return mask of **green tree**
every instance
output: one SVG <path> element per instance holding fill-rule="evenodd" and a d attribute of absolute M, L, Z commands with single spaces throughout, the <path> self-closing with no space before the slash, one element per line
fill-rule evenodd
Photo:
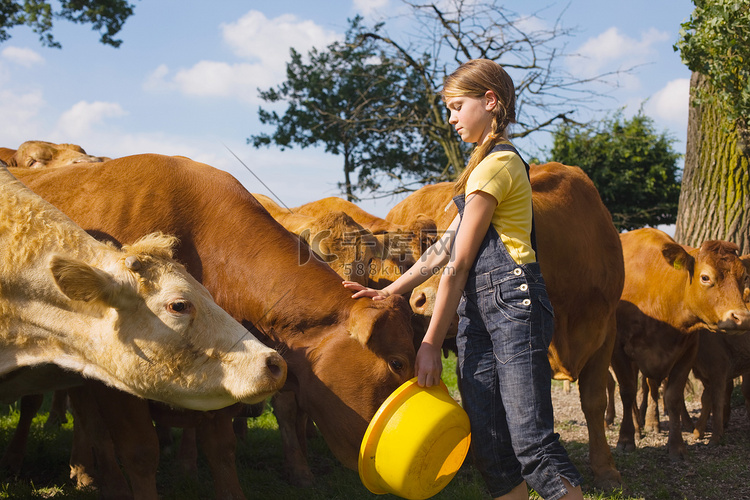
<path fill-rule="evenodd" d="M 665 132 L 658 134 L 654 129 L 653 120 L 640 112 L 630 119 L 624 119 L 620 111 L 612 118 L 604 119 L 596 125 L 582 128 L 565 125 L 558 127 L 553 136 L 553 146 L 550 152 L 550 160 L 581 167 L 593 181 L 612 216 L 615 226 L 620 230 L 630 230 L 641 227 L 675 223 L 680 189 L 679 169 L 677 163 L 681 155 L 673 150 L 674 139 L 669 137 Z"/>
<path fill-rule="evenodd" d="M 24 25 L 29 27 L 39 35 L 42 45 L 52 47 L 61 48 L 60 43 L 55 40 L 52 34 L 53 23 L 57 18 L 80 24 L 91 24 L 93 29 L 101 33 L 100 42 L 118 48 L 123 41 L 113 38 L 121 29 L 128 17 L 133 14 L 134 6 L 126 0 L 60 0 L 56 2 L 40 0 L 1 0 L 0 5 L 0 43 L 10 39 L 10 28 Z M 55 5 L 59 6 L 59 10 L 52 9 Z"/>
<path fill-rule="evenodd" d="M 530 18 L 506 10 L 499 1 L 448 0 L 439 4 L 423 4 L 405 0 L 407 15 L 388 19 L 396 27 L 407 21 L 409 30 L 398 29 L 405 38 L 389 37 L 382 22 L 367 29 L 360 18 L 353 20 L 344 43 L 330 45 L 326 51 L 311 51 L 310 63 L 302 64 L 298 54 L 288 67 L 288 81 L 277 89 L 260 94 L 268 102 L 286 101 L 290 104 L 283 118 L 261 109 L 261 121 L 278 126 L 274 135 L 250 137 L 249 143 L 285 146 L 295 143 L 304 146 L 320 142 L 331 148 L 330 139 L 322 137 L 332 116 L 347 123 L 350 136 L 364 138 L 352 133 L 377 117 L 380 131 L 388 131 L 387 139 L 378 145 L 360 147 L 387 151 L 395 156 L 393 137 L 406 137 L 408 162 L 371 162 L 369 169 L 362 169 L 357 189 L 376 187 L 370 181 L 378 170 L 399 185 L 388 194 L 414 189 L 407 181 L 417 185 L 455 179 L 464 168 L 469 147 L 455 133 L 439 93 L 444 77 L 462 63 L 473 58 L 486 58 L 498 61 L 512 74 L 516 85 L 518 123 L 510 130 L 510 138 L 526 137 L 538 131 L 550 130 L 559 123 L 576 123 L 571 116 L 590 108 L 598 94 L 584 85 L 625 71 L 583 79 L 567 73 L 560 63 L 566 55 L 563 40 L 571 31 L 560 26 L 559 19 L 550 27 L 528 22 Z M 379 68 L 382 85 L 357 85 L 365 92 L 359 98 L 378 105 L 361 108 L 353 105 L 351 98 L 322 100 L 316 96 L 327 90 L 318 78 L 309 79 L 306 68 L 315 64 L 329 75 L 324 84 L 329 89 L 349 88 L 338 81 L 361 79 L 362 67 L 374 78 L 373 69 Z M 356 160 L 345 164 L 345 173 L 359 168 Z M 371 135 L 367 140 L 376 141 L 381 135 Z M 344 185 L 352 186 L 348 176 Z M 310 114 L 301 114 L 304 107 Z M 382 88 L 386 94 L 377 94 Z"/>
<path fill-rule="evenodd" d="M 421 82 L 410 68 L 382 53 L 373 40 L 364 40 L 361 35 L 361 17 L 353 19 L 343 42 L 333 42 L 324 51 L 312 50 L 305 57 L 292 49 L 291 60 L 287 65 L 287 80 L 277 87 L 260 92 L 261 98 L 270 103 L 285 102 L 289 105 L 283 115 L 261 108 L 258 113 L 261 123 L 276 126 L 274 133 L 254 135 L 246 140 L 256 147 L 274 145 L 283 149 L 297 145 L 303 148 L 320 144 L 330 153 L 343 156 L 344 182 L 340 186 L 350 201 L 357 200 L 356 192 L 377 190 L 380 186 L 378 174 L 402 180 L 414 176 L 425 177 L 424 170 L 444 163 L 441 149 L 426 141 L 420 130 L 418 117 L 426 113 Z M 358 175 L 356 183 L 352 176 L 356 171 Z"/>
<path fill-rule="evenodd" d="M 750 3 L 746 0 L 694 0 L 696 7 L 690 18 L 683 24 L 675 50 L 679 50 L 683 61 L 693 72 L 691 79 L 691 101 L 689 113 L 685 162 L 675 236 L 679 242 L 697 247 L 707 239 L 724 239 L 738 244 L 743 254 L 750 253 L 750 146 L 747 118 L 750 114 L 750 30 Z"/>

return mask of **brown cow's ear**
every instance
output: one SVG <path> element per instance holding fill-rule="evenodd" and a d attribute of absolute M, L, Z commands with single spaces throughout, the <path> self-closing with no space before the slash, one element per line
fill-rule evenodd
<path fill-rule="evenodd" d="M 434 220 L 425 216 L 420 216 L 410 225 L 410 230 L 418 236 L 422 253 L 423 253 L 438 240 L 437 231 L 437 225 Z"/>
<path fill-rule="evenodd" d="M 372 334 L 378 315 L 382 313 L 382 309 L 377 306 L 377 302 L 367 298 L 358 298 L 350 312 L 350 316 L 347 323 L 347 330 L 351 336 L 355 338 L 364 346 L 366 346 Z"/>
<path fill-rule="evenodd" d="M 694 263 L 694 258 L 680 245 L 676 243 L 665 243 L 662 248 L 662 253 L 666 261 L 675 269 L 679 271 L 685 270 L 692 274 Z"/>
<path fill-rule="evenodd" d="M 382 321 L 387 321 L 388 315 L 391 314 L 390 308 L 394 300 L 390 297 L 381 301 L 374 301 L 369 298 L 362 298 L 356 299 L 355 303 L 351 310 L 347 325 L 347 329 L 350 335 L 358 340 L 365 347 L 372 337 L 373 332 Z"/>
<path fill-rule="evenodd" d="M 747 272 L 750 273 L 750 253 L 746 255 L 740 256 L 740 260 L 744 266 Z"/>

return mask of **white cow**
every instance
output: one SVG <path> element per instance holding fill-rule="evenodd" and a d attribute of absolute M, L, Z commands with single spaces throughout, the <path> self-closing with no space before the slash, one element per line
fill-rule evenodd
<path fill-rule="evenodd" d="M 94 239 L 58 210 L 17 181 L 6 168 L 0 166 L 0 401 L 19 396 L 21 375 L 41 375 L 51 366 L 100 381 L 137 396 L 195 410 L 218 409 L 237 402 L 256 403 L 276 392 L 286 381 L 286 365 L 280 355 L 260 342 L 214 302 L 208 291 L 185 271 L 184 267 L 171 259 L 176 238 L 154 233 L 120 250 Z"/>

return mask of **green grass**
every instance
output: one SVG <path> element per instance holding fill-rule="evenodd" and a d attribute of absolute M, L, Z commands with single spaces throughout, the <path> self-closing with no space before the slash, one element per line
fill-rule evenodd
<path fill-rule="evenodd" d="M 606 492 L 597 491 L 592 487 L 593 479 L 588 464 L 588 444 L 584 442 L 564 442 L 565 447 L 585 478 L 584 488 L 585 498 L 590 500 L 683 499 L 702 499 L 748 498 L 745 484 L 749 485 L 750 441 L 746 437 L 729 437 L 730 442 L 744 439 L 744 446 L 715 449 L 709 454 L 705 445 L 694 445 L 690 451 L 693 459 L 683 464 L 671 464 L 664 449 L 643 447 L 629 454 L 613 451 L 617 467 L 625 480 L 625 489 Z M 288 500 L 380 499 L 389 500 L 398 498 L 391 495 L 376 495 L 369 492 L 360 482 L 357 472 L 341 467 L 319 435 L 308 442 L 309 462 L 316 478 L 316 485 L 312 488 L 295 488 L 285 480 L 280 436 L 273 414 L 267 409 L 263 416 L 248 420 L 248 437 L 237 445 L 236 461 L 242 487 L 248 499 L 278 498 Z M 44 430 L 49 404 L 48 399 L 34 422 L 22 475 L 17 479 L 0 474 L 0 499 L 37 499 L 48 498 L 92 500 L 98 498 L 95 491 L 82 492 L 75 489 L 70 481 L 68 462 L 72 437 L 72 415 L 68 415 L 69 422 L 58 430 Z M 184 474 L 172 454 L 162 454 L 156 484 L 163 500 L 200 500 L 213 498 L 213 480 L 203 459 L 199 459 L 199 473 Z M 433 498 L 437 500 L 484 500 L 489 499 L 480 476 L 472 466 L 466 463 L 447 487 Z M 18 419 L 18 410 L 15 404 L 0 408 L 0 449 L 6 447 Z M 455 356 L 445 359 L 443 378 L 450 391 L 457 395 L 455 372 Z M 726 477 L 734 478 L 733 489 L 727 489 Z M 733 396 L 733 403 L 744 404 L 741 397 Z M 180 430 L 173 430 L 174 436 L 179 440 Z M 559 431 L 564 434 L 564 422 Z"/>

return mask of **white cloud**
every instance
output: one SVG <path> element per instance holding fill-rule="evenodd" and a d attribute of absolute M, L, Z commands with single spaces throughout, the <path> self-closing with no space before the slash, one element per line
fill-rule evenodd
<path fill-rule="evenodd" d="M 5 60 L 27 68 L 36 64 L 40 64 L 44 62 L 43 57 L 32 49 L 11 46 L 3 49 L 0 55 L 4 61 Z"/>
<path fill-rule="evenodd" d="M 166 80 L 169 75 L 169 67 L 165 64 L 161 64 L 147 76 L 143 84 L 143 89 L 150 91 L 169 90 L 175 88 L 175 84 Z"/>
<path fill-rule="evenodd" d="M 686 79 L 678 79 L 668 82 L 666 86 L 654 94 L 645 106 L 647 114 L 671 123 L 682 125 L 687 128 L 689 105 L 690 80 Z"/>
<path fill-rule="evenodd" d="M 589 77 L 609 71 L 614 71 L 652 62 L 656 55 L 655 45 L 670 39 L 670 34 L 652 28 L 641 35 L 640 39 L 634 39 L 623 34 L 614 26 L 599 35 L 586 41 L 577 51 L 578 57 L 567 60 L 572 72 L 583 77 Z"/>
<path fill-rule="evenodd" d="M 389 7 L 389 0 L 354 0 L 354 5 L 355 9 L 363 15 L 368 16 L 372 14 L 380 11 L 381 13 L 387 7 Z"/>
<path fill-rule="evenodd" d="M 119 104 L 115 103 L 98 101 L 94 102 L 80 101 L 71 108 L 63 113 L 58 120 L 57 125 L 57 135 L 67 138 L 66 141 L 76 141 L 88 135 L 92 132 L 94 125 L 98 125 L 104 122 L 106 118 L 123 116 L 127 114 Z"/>
<path fill-rule="evenodd" d="M 3 118 L 0 122 L 0 137 L 4 138 L 0 146 L 14 149 L 24 141 L 32 139 L 43 139 L 37 136 L 40 124 L 39 115 L 45 104 L 42 92 L 38 90 L 22 93 L 6 90 L 0 90 L 0 114 Z"/>
<path fill-rule="evenodd" d="M 283 72 L 285 64 L 289 57 L 289 50 L 292 46 L 299 52 L 304 54 L 314 47 L 321 49 L 342 37 L 338 33 L 325 29 L 309 20 L 302 20 L 291 14 L 285 14 L 269 20 L 264 14 L 258 11 L 250 11 L 236 22 L 221 25 L 222 33 L 224 40 L 239 57 L 251 60 L 259 60 L 264 67 L 270 67 Z"/>
<path fill-rule="evenodd" d="M 188 68 L 181 68 L 171 73 L 166 65 L 158 66 L 143 83 L 146 90 L 164 90 L 177 89 L 181 92 L 189 95 L 237 98 L 246 102 L 258 103 L 257 88 L 266 89 L 284 80 L 290 46 L 305 55 L 313 46 L 322 49 L 343 36 L 333 31 L 327 30 L 308 20 L 303 20 L 291 14 L 285 14 L 272 19 L 257 11 L 250 11 L 235 22 L 221 25 L 222 37 L 235 55 L 247 61 L 237 63 L 203 60 Z"/>
<path fill-rule="evenodd" d="M 187 69 L 178 71 L 175 75 L 173 80 L 182 92 L 189 95 L 231 97 L 236 97 L 244 101 L 257 102 L 257 88 L 264 88 L 272 85 L 276 82 L 264 69 L 263 65 L 242 63 L 234 64 L 211 61 L 202 61 Z"/>

